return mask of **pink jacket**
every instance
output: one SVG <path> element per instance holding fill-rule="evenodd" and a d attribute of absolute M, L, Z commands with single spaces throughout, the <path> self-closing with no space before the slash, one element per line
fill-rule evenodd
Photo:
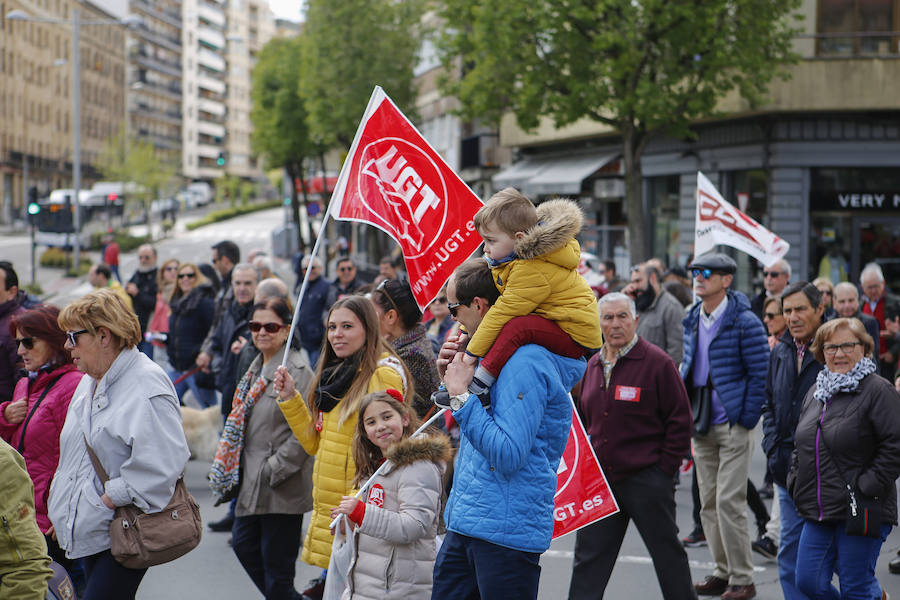
<path fill-rule="evenodd" d="M 27 470 L 34 484 L 35 510 L 38 524 L 43 532 L 47 531 L 51 524 L 47 515 L 47 503 L 51 481 L 58 465 L 60 448 L 59 443 L 60 433 L 65 422 L 69 403 L 83 374 L 70 363 L 48 373 L 42 371 L 33 382 L 27 377 L 22 377 L 18 382 L 13 393 L 13 401 L 27 397 L 28 408 L 26 418 L 48 384 L 62 374 L 50 390 L 29 422 L 25 434 L 25 445 L 22 453 L 25 460 Z M 3 413 L 9 402 L 0 403 L 0 436 L 18 451 L 24 423 L 12 424 L 6 421 Z"/>

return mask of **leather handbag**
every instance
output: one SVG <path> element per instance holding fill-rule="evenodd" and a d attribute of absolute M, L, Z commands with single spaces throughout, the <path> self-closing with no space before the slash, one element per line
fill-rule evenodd
<path fill-rule="evenodd" d="M 142 569 L 172 561 L 188 553 L 200 543 L 202 532 L 202 523 L 198 504 L 187 490 L 183 477 L 179 477 L 171 500 L 161 512 L 145 513 L 133 504 L 116 508 L 110 526 L 111 553 L 117 562 L 130 569 Z M 109 480 L 108 475 L 85 437 L 85 444 L 94 468 L 103 485 Z"/>
<path fill-rule="evenodd" d="M 708 433 L 710 426 L 712 415 L 712 397 L 713 387 L 709 375 L 707 381 L 707 385 L 700 387 L 693 387 L 691 391 L 691 408 L 693 417 L 694 429 L 694 434 L 699 435 L 704 435 Z"/>

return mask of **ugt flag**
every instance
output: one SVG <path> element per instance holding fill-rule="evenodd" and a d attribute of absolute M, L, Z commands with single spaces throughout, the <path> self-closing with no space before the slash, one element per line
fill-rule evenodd
<path fill-rule="evenodd" d="M 696 210 L 694 255 L 698 256 L 712 250 L 716 244 L 731 246 L 754 257 L 767 267 L 784 257 L 790 248 L 789 244 L 726 201 L 707 178 L 699 170 L 697 174 Z"/>
<path fill-rule="evenodd" d="M 554 539 L 588 525 L 594 522 L 617 513 L 619 509 L 578 415 L 573 401 L 572 406 L 572 423 L 568 441 L 557 471 L 557 489 L 554 500 Z"/>
<path fill-rule="evenodd" d="M 384 92 L 376 85 L 338 179 L 332 198 L 332 214 L 339 219 L 368 223 L 386 232 L 401 246 L 412 290 L 419 307 L 424 309 L 436 296 L 455 268 L 471 256 L 482 240 L 474 229 L 472 218 L 482 204 L 480 200 L 433 149 Z"/>

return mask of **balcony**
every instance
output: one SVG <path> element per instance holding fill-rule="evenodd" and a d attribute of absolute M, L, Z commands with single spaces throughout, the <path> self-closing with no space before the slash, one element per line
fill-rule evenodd
<path fill-rule="evenodd" d="M 201 2 L 198 7 L 198 18 L 221 28 L 225 28 L 226 20 L 222 8 L 214 4 L 207 2 Z"/>
<path fill-rule="evenodd" d="M 131 0 L 131 6 L 152 17 L 167 23 L 173 26 L 181 28 L 182 23 L 181 14 L 176 12 L 171 12 L 164 10 L 157 9 L 144 0 Z"/>
<path fill-rule="evenodd" d="M 177 53 L 181 53 L 182 46 L 180 37 L 169 37 L 157 32 L 151 30 L 147 28 L 142 28 L 136 31 L 136 36 L 153 44 L 160 46 Z"/>
<path fill-rule="evenodd" d="M 181 148 L 182 141 L 180 137 L 168 136 L 150 131 L 140 127 L 137 131 L 138 137 L 146 140 L 152 143 L 157 148 L 168 150 L 176 150 Z"/>
<path fill-rule="evenodd" d="M 151 56 L 145 49 L 138 47 L 133 47 L 130 54 L 130 59 L 147 68 L 151 69 L 176 77 L 180 77 L 182 72 L 182 67 L 180 62 L 171 61 Z"/>
<path fill-rule="evenodd" d="M 169 124 L 181 126 L 182 121 L 182 113 L 178 110 L 161 110 L 151 106 L 146 103 L 138 101 L 129 105 L 129 112 L 135 113 L 138 116 L 155 120 Z"/>
<path fill-rule="evenodd" d="M 198 39 L 201 44 L 214 50 L 222 50 L 225 46 L 225 38 L 223 34 L 210 28 L 201 25 L 198 29 Z"/>
<path fill-rule="evenodd" d="M 168 86 L 144 81 L 138 81 L 132 84 L 132 89 L 166 98 L 172 100 L 181 100 L 182 96 L 182 89 L 179 81 L 172 81 Z"/>
<path fill-rule="evenodd" d="M 222 81 L 206 76 L 200 75 L 197 80 L 198 88 L 208 91 L 221 96 L 224 96 L 226 89 L 226 84 Z"/>
<path fill-rule="evenodd" d="M 198 102 L 198 110 L 211 114 L 215 116 L 224 117 L 226 112 L 226 107 L 222 102 L 201 98 Z"/>
<path fill-rule="evenodd" d="M 197 128 L 198 134 L 219 138 L 225 138 L 226 130 L 224 126 L 206 121 L 198 121 Z"/>
<path fill-rule="evenodd" d="M 223 145 L 203 144 L 198 144 L 196 152 L 202 158 L 209 158 L 216 160 L 221 152 L 223 151 Z"/>
<path fill-rule="evenodd" d="M 201 48 L 198 53 L 198 64 L 219 72 L 226 72 L 226 64 L 223 57 L 205 48 Z"/>

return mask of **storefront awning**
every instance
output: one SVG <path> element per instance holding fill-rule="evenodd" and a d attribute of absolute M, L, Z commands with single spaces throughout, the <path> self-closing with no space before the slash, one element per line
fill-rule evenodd
<path fill-rule="evenodd" d="M 618 153 L 604 155 L 580 155 L 540 159 L 532 157 L 524 159 L 496 174 L 492 179 L 495 189 L 501 189 L 508 186 L 515 187 L 528 196 L 555 194 L 575 195 L 581 192 L 582 181 L 617 157 Z"/>

